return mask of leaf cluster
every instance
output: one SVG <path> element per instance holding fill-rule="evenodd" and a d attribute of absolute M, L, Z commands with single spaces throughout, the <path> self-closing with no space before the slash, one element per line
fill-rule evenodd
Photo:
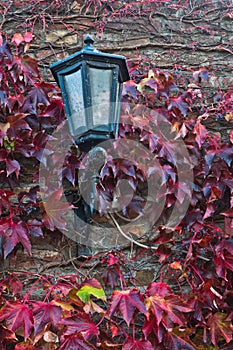
<path fill-rule="evenodd" d="M 201 88 L 212 72 L 205 67 L 190 70 L 189 86 L 179 87 L 179 71 L 176 66 L 173 73 L 158 70 L 151 61 L 144 58 L 129 63 L 131 80 L 124 85 L 122 115 L 119 131 L 119 140 L 115 140 L 118 158 L 109 156 L 101 175 L 97 190 L 100 201 L 99 212 L 101 216 L 106 209 L 101 198 L 106 198 L 112 204 L 116 187 L 120 198 L 124 196 L 120 181 L 127 180 L 133 194 L 132 199 L 121 211 L 121 220 L 132 220 L 141 215 L 148 199 L 148 179 L 154 179 L 155 174 L 161 174 L 160 192 L 155 186 L 152 201 L 164 201 L 160 217 L 156 218 L 153 209 L 149 214 L 152 224 L 148 246 L 154 246 L 151 255 L 160 265 L 159 276 L 144 289 L 138 288 L 139 283 L 134 277 L 132 264 L 129 277 L 123 270 L 129 261 L 121 251 L 105 252 L 98 265 L 103 268 L 99 281 L 88 276 L 80 282 L 78 274 L 70 276 L 58 276 L 35 274 L 11 274 L 2 278 L 0 285 L 0 349 L 6 349 L 8 344 L 16 344 L 15 349 L 150 349 L 166 350 L 171 349 L 229 349 L 232 345 L 232 292 L 233 256 L 232 223 L 233 185 L 232 181 L 233 153 L 232 117 L 233 109 L 233 90 L 220 91 L 211 108 L 205 106 L 205 93 Z M 14 254 L 16 248 L 20 243 L 31 255 L 31 237 L 42 237 L 45 231 L 63 230 L 67 225 L 63 217 L 73 206 L 64 199 L 63 191 L 54 184 L 54 188 L 49 188 L 47 198 L 42 202 L 38 185 L 38 171 L 40 164 L 48 165 L 57 172 L 56 164 L 60 164 L 59 152 L 55 150 L 53 132 L 57 127 L 61 132 L 61 142 L 65 142 L 69 136 L 61 127 L 65 119 L 60 93 L 53 85 L 42 80 L 36 60 L 26 53 L 33 36 L 28 32 L 24 35 L 16 33 L 12 39 L 0 36 L 0 178 L 2 183 L 0 209 L 1 214 L 0 225 L 1 250 L 4 258 Z M 60 185 L 66 180 L 75 191 L 78 170 L 83 167 L 83 156 L 75 145 L 67 154 L 58 178 Z M 218 133 L 210 132 L 206 125 L 207 119 L 216 118 L 220 113 L 229 127 L 227 138 L 223 141 Z M 176 226 L 171 229 L 170 214 L 178 202 L 181 207 L 188 197 L 189 203 L 186 213 L 180 217 Z M 193 181 L 182 181 L 182 172 L 193 172 Z M 127 140 L 136 141 L 141 147 L 133 149 Z M 45 184 L 54 173 L 44 171 Z M 176 145 L 179 138 L 185 146 L 187 153 Z M 35 290 L 44 291 L 40 301 L 34 294 Z M 134 262 L 146 253 L 142 249 L 134 258 Z M 103 286 L 114 290 L 106 296 Z M 125 140 L 124 147 L 117 147 L 121 139 Z M 28 177 L 31 182 L 27 188 L 23 185 Z M 225 219 L 225 225 L 219 225 L 219 218 Z M 124 154 L 130 154 L 130 160 L 124 160 Z M 27 290 L 29 281 L 33 285 Z M 188 165 L 180 170 L 183 163 Z"/>

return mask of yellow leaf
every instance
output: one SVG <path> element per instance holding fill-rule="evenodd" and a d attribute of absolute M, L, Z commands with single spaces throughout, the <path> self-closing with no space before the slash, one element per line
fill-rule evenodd
<path fill-rule="evenodd" d="M 95 312 L 103 315 L 105 312 L 105 310 L 96 304 L 94 301 L 90 300 L 90 303 L 85 305 L 83 308 L 84 312 L 89 313 L 93 313 Z"/>
<path fill-rule="evenodd" d="M 52 302 L 53 304 L 61 307 L 63 309 L 61 310 L 69 311 L 73 311 L 74 309 L 72 305 L 68 303 L 57 301 L 53 300 Z"/>
<path fill-rule="evenodd" d="M 148 78 L 154 78 L 155 79 L 156 78 L 154 73 L 152 69 L 150 69 L 148 73 Z"/>
<path fill-rule="evenodd" d="M 59 341 L 59 340 L 58 336 L 54 333 L 50 331 L 46 331 L 48 332 L 45 332 L 43 338 L 45 342 L 49 343 L 53 342 L 51 343 L 58 343 Z"/>
<path fill-rule="evenodd" d="M 10 127 L 10 123 L 8 122 L 6 123 L 0 123 L 0 130 L 4 132 L 8 132 L 7 131 Z"/>
<path fill-rule="evenodd" d="M 177 270 L 181 270 L 182 272 L 182 267 L 179 261 L 176 261 L 170 264 L 169 265 L 172 269 Z"/>
<path fill-rule="evenodd" d="M 24 49 L 25 54 L 26 53 L 30 47 L 31 45 L 31 43 L 26 43 Z"/>
<path fill-rule="evenodd" d="M 176 122 L 171 126 L 171 131 L 174 132 L 178 133 L 180 128 L 180 123 Z"/>
<path fill-rule="evenodd" d="M 82 307 L 83 305 L 83 303 L 77 295 L 78 290 L 74 288 L 70 290 L 67 296 L 68 296 L 72 303 L 78 306 L 78 307 Z"/>
<path fill-rule="evenodd" d="M 225 119 L 229 122 L 233 122 L 233 114 L 231 111 L 229 114 L 228 112 L 225 116 Z"/>

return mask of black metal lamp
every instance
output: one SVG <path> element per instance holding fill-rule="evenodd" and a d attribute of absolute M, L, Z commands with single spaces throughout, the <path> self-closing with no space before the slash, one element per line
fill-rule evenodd
<path fill-rule="evenodd" d="M 75 210 L 77 223 L 81 229 L 88 231 L 88 226 L 84 223 L 90 223 L 90 218 L 94 211 L 95 206 L 96 188 L 99 177 L 99 170 L 95 169 L 95 163 L 99 160 L 105 161 L 106 153 L 102 147 L 95 147 L 98 143 L 117 137 L 120 111 L 122 83 L 130 79 L 126 63 L 125 57 L 101 52 L 93 47 L 94 40 L 88 35 L 84 41 L 86 45 L 82 50 L 50 66 L 53 75 L 61 90 L 69 126 L 70 132 L 79 148 L 83 151 L 89 152 L 89 163 L 87 166 L 85 174 L 86 178 L 82 182 L 87 184 L 87 189 L 85 190 L 88 195 L 85 201 Z M 80 245 L 78 249 L 78 255 L 91 255 L 92 251 L 90 247 Z M 85 232 L 86 240 L 88 240 L 88 232 Z"/>
<path fill-rule="evenodd" d="M 117 135 L 120 112 L 120 106 L 122 83 L 130 79 L 126 63 L 125 57 L 117 55 L 100 52 L 92 46 L 94 40 L 88 35 L 84 41 L 86 45 L 82 50 L 50 66 L 53 75 L 61 89 L 70 131 L 76 142 L 82 150 L 88 151 L 100 142 L 113 138 Z"/>

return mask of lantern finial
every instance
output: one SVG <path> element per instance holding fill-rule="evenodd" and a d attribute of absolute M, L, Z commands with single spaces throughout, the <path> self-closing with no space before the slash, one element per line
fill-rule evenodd
<path fill-rule="evenodd" d="M 84 40 L 84 44 L 85 42 L 86 46 L 91 46 L 94 42 L 93 38 L 89 35 L 88 34 Z"/>

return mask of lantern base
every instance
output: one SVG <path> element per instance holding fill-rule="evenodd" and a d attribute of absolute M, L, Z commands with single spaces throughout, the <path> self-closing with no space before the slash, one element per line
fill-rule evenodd
<path fill-rule="evenodd" d="M 80 137 L 75 140 L 76 145 L 77 145 L 82 152 L 89 152 L 92 148 L 96 147 L 99 143 L 106 141 L 107 141 L 110 139 L 114 139 L 114 136 L 112 132 L 110 133 L 102 133 L 104 132 L 99 133 L 94 131 L 93 132 L 89 132 L 86 134 L 84 134 Z"/>
<path fill-rule="evenodd" d="M 83 189 L 86 194 L 86 198 L 87 202 L 81 197 L 79 208 L 75 209 L 76 218 L 78 226 L 78 230 L 82 231 L 82 235 L 84 236 L 87 244 L 89 237 L 89 231 L 91 223 L 91 218 L 95 211 L 95 207 L 97 196 L 97 186 L 99 182 L 100 174 L 101 170 L 105 163 L 107 158 L 107 154 L 104 148 L 96 146 L 89 151 L 88 155 L 88 159 L 82 179 L 81 184 L 83 183 L 88 185 L 88 187 Z M 93 254 L 92 248 L 88 244 L 85 246 L 82 245 L 78 247 L 78 256 L 89 256 Z M 99 140 L 98 138 L 94 143 Z M 93 147 L 93 142 L 91 144 Z"/>

